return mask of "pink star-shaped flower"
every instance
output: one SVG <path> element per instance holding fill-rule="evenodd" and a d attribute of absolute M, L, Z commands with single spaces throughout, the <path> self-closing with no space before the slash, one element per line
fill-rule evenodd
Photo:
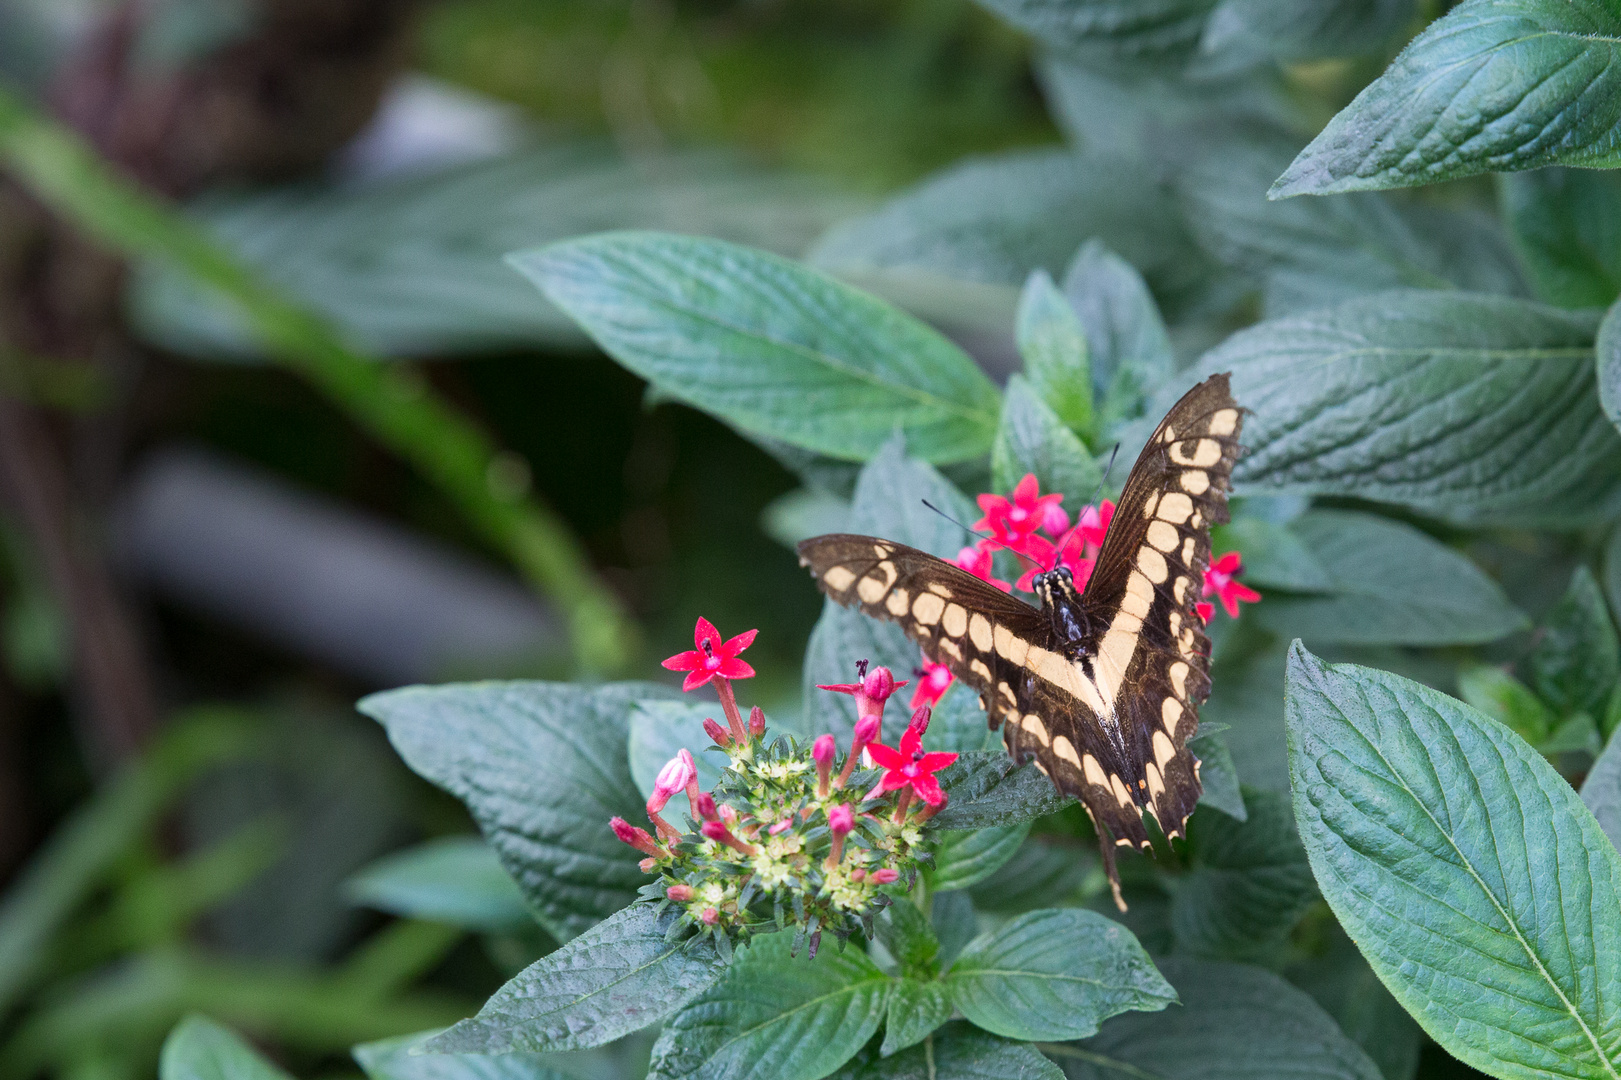
<path fill-rule="evenodd" d="M 937 704 L 954 681 L 954 677 L 946 665 L 924 661 L 916 687 L 909 703 L 909 708 L 915 710 L 926 705 L 932 709 Z"/>
<path fill-rule="evenodd" d="M 1064 495 L 1057 493 L 1039 496 L 1039 482 L 1033 473 L 1024 476 L 1015 487 L 1012 499 L 990 493 L 978 495 L 977 502 L 984 516 L 972 528 L 990 530 L 992 540 L 1010 547 L 1048 523 L 1050 517 L 1057 524 L 1057 516 L 1051 514 Z M 1067 515 L 1062 515 L 1063 524 L 1068 525 Z"/>
<path fill-rule="evenodd" d="M 1202 593 L 1205 597 L 1216 596 L 1229 617 L 1237 618 L 1239 614 L 1239 602 L 1255 603 L 1262 598 L 1259 593 L 1236 580 L 1236 575 L 1242 572 L 1242 560 L 1239 551 L 1225 553 L 1205 571 Z"/>
<path fill-rule="evenodd" d="M 756 673 L 751 666 L 738 658 L 739 654 L 753 643 L 758 631 L 750 630 L 723 642 L 717 629 L 707 619 L 700 617 L 697 621 L 694 638 L 696 649 L 680 653 L 663 661 L 662 666 L 669 670 L 688 672 L 682 687 L 683 691 L 691 691 L 715 678 L 740 679 L 753 677 Z"/>
<path fill-rule="evenodd" d="M 937 807 L 945 804 L 946 796 L 933 774 L 954 762 L 960 756 L 954 752 L 923 753 L 921 746 L 922 731 L 914 724 L 903 734 L 898 750 L 875 742 L 866 747 L 874 762 L 886 772 L 869 797 L 885 792 L 910 787 L 928 806 Z"/>
<path fill-rule="evenodd" d="M 954 561 L 954 564 L 977 577 L 993 585 L 1004 592 L 1010 592 L 1012 587 L 1010 583 L 996 578 L 991 573 L 992 569 L 993 547 L 988 544 L 982 547 L 978 546 L 962 548 Z"/>

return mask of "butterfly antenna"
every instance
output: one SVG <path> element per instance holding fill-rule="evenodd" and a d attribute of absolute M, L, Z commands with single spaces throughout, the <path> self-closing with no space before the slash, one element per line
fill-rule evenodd
<path fill-rule="evenodd" d="M 1093 494 L 1088 500 L 1088 504 L 1095 504 L 1104 486 L 1111 471 L 1121 444 L 1117 442 L 1113 446 L 1107 466 Z"/>
<path fill-rule="evenodd" d="M 968 534 L 979 539 L 990 539 L 951 516 L 925 499 L 921 500 L 923 505 L 943 518 L 962 529 Z M 1033 568 L 1041 569 L 1040 563 L 1021 552 L 1010 548 L 1005 548 L 1017 557 L 1025 560 L 1030 563 Z"/>

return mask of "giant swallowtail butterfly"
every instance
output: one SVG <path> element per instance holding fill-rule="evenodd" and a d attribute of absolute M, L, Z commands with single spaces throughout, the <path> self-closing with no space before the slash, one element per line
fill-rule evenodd
<path fill-rule="evenodd" d="M 1117 845 L 1152 846 L 1141 815 L 1152 812 L 1168 838 L 1181 835 L 1201 793 L 1199 762 L 1185 745 L 1197 728 L 1197 708 L 1209 692 L 1209 641 L 1194 610 L 1211 554 L 1209 527 L 1229 520 L 1226 502 L 1243 416 L 1222 373 L 1193 388 L 1171 409 L 1146 445 L 1128 478 L 1084 593 L 1076 591 L 1070 571 L 1062 566 L 1035 577 L 1038 609 L 939 558 L 885 539 L 847 534 L 824 535 L 803 541 L 797 549 L 823 591 L 837 602 L 900 625 L 931 659 L 978 692 L 993 730 L 1001 724 L 1007 749 L 1020 764 L 1032 758 L 1060 792 L 1080 799 L 1095 824 L 1117 904 L 1124 910 L 1113 854 Z"/>

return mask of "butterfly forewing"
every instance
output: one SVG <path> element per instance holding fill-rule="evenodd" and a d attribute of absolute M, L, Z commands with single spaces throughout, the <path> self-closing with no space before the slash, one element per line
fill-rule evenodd
<path fill-rule="evenodd" d="M 1172 408 L 1145 447 L 1128 478 L 1084 594 L 1052 601 L 1078 605 L 1090 630 L 1081 642 L 1060 640 L 1049 615 L 924 552 L 878 538 L 839 534 L 807 539 L 798 549 L 825 592 L 840 603 L 900 624 L 928 656 L 978 691 L 994 726 L 1001 723 L 1009 752 L 1021 762 L 1033 757 L 1059 790 L 1081 799 L 1098 827 L 1105 863 L 1120 903 L 1113 846 L 1150 844 L 1141 813 L 1152 812 L 1167 836 L 1180 836 L 1201 792 L 1197 761 L 1185 746 L 1197 727 L 1197 708 L 1209 691 L 1209 642 L 1194 611 L 1210 559 L 1209 527 L 1228 520 L 1226 497 L 1243 417 L 1223 374 L 1197 385 Z"/>

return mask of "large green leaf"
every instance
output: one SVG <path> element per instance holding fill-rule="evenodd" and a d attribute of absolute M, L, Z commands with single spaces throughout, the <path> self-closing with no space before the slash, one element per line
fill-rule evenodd
<path fill-rule="evenodd" d="M 1033 819 L 1057 811 L 1074 800 L 1058 793 L 1050 781 L 1032 764 L 1017 766 L 1008 754 L 995 750 L 963 754 L 959 760 L 940 773 L 940 779 L 950 798 L 949 804 L 932 819 L 934 826 L 947 830 L 991 828 Z"/>
<path fill-rule="evenodd" d="M 938 980 L 924 980 L 904 977 L 896 980 L 892 991 L 885 1023 L 885 1033 L 880 1054 L 887 1056 L 919 1043 L 952 1018 L 954 1009 L 947 986 Z"/>
<path fill-rule="evenodd" d="M 882 1022 L 893 982 L 856 948 L 839 949 L 829 940 L 812 961 L 801 948 L 798 957 L 790 956 L 793 935 L 785 933 L 755 939 L 727 970 L 720 981 L 669 1018 L 656 1045 L 649 1080 L 721 1080 L 819 1080 L 851 1059 Z"/>
<path fill-rule="evenodd" d="M 1048 44 L 1066 50 L 1094 50 L 1117 57 L 1149 57 L 1168 52 L 1191 50 L 1202 34 L 1206 17 L 1216 0 L 980 0 L 991 11 Z"/>
<path fill-rule="evenodd" d="M 1110 1021 L 1094 1039 L 1053 1050 L 1069 1080 L 1118 1080 L 1125 1078 L 1168 1080 L 1380 1080 L 1378 1069 L 1311 998 L 1264 969 L 1234 964 L 1170 958 L 1159 965 L 1181 1001 L 1157 1015 L 1127 1014 Z"/>
<path fill-rule="evenodd" d="M 1251 788 L 1244 793 L 1248 819 L 1240 822 L 1225 814 L 1202 811 L 1191 817 L 1188 828 L 1189 872 L 1167 881 L 1172 891 L 1172 923 L 1177 952 L 1204 958 L 1263 962 L 1272 960 L 1302 914 L 1318 895 L 1303 848 L 1296 834 L 1288 798 L 1281 793 Z"/>
<path fill-rule="evenodd" d="M 1583 801 L 1613 844 L 1621 848 L 1621 738 L 1612 738 L 1589 771 L 1580 792 Z"/>
<path fill-rule="evenodd" d="M 957 461 L 986 452 L 994 432 L 999 393 L 969 357 L 938 332 L 879 299 L 776 255 L 719 241 L 648 232 L 605 233 L 513 255 L 508 260 L 581 325 L 607 353 L 670 396 L 711 412 L 742 430 L 838 458 L 865 461 L 900 427 L 913 453 L 932 461 Z"/>
<path fill-rule="evenodd" d="M 1522 295 L 1527 291 L 1512 250 L 1493 221 L 1431 206 L 1416 206 L 1383 194 L 1357 194 L 1334 199 L 1267 201 L 1266 184 L 1288 160 L 1288 150 L 1279 151 L 1270 144 L 1226 142 L 1179 173 L 1178 190 L 1188 207 L 1188 219 L 1209 252 L 1224 263 L 1256 276 L 1264 283 L 1266 314 L 1275 316 L 1327 306 L 1369 292 L 1394 288 L 1458 289 Z"/>
<path fill-rule="evenodd" d="M 975 1025 L 1008 1038 L 1043 1040 L 1084 1038 L 1096 1032 L 1102 1021 L 1127 1010 L 1159 1011 L 1176 998 L 1130 930 L 1096 913 L 1082 909 L 1045 909 L 1028 913 L 969 943 L 943 978 L 958 1009 Z"/>
<path fill-rule="evenodd" d="M 498 1054 L 469 1053 L 465 1054 L 411 1053 L 413 1049 L 427 1040 L 419 1033 L 357 1045 L 352 1049 L 351 1055 L 369 1080 L 570 1080 L 570 1075 L 556 1068 L 558 1060 L 550 1055 L 518 1052 Z"/>
<path fill-rule="evenodd" d="M 1017 853 L 1030 831 L 1030 822 L 965 831 L 951 831 L 943 834 L 936 854 L 936 865 L 930 876 L 931 887 L 937 892 L 968 888 L 996 871 Z"/>
<path fill-rule="evenodd" d="M 887 1056 L 878 1050 L 865 1050 L 828 1080 L 1062 1080 L 1063 1073 L 1033 1046 L 1000 1038 L 957 1021 L 936 1031 L 928 1044 Z"/>
<path fill-rule="evenodd" d="M 1568 590 L 1556 606 L 1543 618 L 1540 632 L 1527 661 L 1532 683 L 1542 700 L 1563 715 L 1582 711 L 1595 718 L 1601 717 L 1612 691 L 1621 677 L 1621 645 L 1604 596 L 1592 572 L 1585 566 L 1579 566 L 1572 576 Z"/>
<path fill-rule="evenodd" d="M 1456 521 L 1574 522 L 1606 516 L 1621 499 L 1621 438 L 1605 421 L 1593 391 L 1594 318 L 1512 298 L 1425 291 L 1374 294 L 1319 312 L 1274 320 L 1241 331 L 1200 360 L 1202 372 L 1232 371 L 1234 397 L 1252 412 L 1243 431 L 1248 450 L 1234 472 L 1243 491 L 1344 495 L 1412 506 L 1423 513 Z"/>
<path fill-rule="evenodd" d="M 1614 172 L 1556 167 L 1499 176 L 1500 203 L 1523 263 L 1540 299 L 1565 308 L 1608 307 L 1621 293 L 1621 177 Z"/>
<path fill-rule="evenodd" d="M 1377 48 L 1411 22 L 1416 4 L 1411 0 L 1221 0 L 1209 17 L 1200 50 L 1214 53 L 1238 44 L 1258 49 L 1266 55 L 1290 60 L 1357 55 Z"/>
<path fill-rule="evenodd" d="M 1320 662 L 1297 643 L 1291 651 L 1287 707 L 1292 781 L 1300 831 L 1323 895 L 1386 985 L 1438 1043 L 1460 1059 L 1497 1077 L 1615 1077 L 1621 1073 L 1621 1012 L 1614 1007 L 1614 988 L 1621 984 L 1621 858 L 1567 783 L 1522 739 L 1453 698 L 1384 671 Z"/>
<path fill-rule="evenodd" d="M 352 902 L 404 917 L 442 922 L 476 931 L 507 932 L 533 927 L 534 919 L 521 891 L 503 868 L 498 857 L 482 839 L 470 835 L 439 838 L 390 855 L 370 865 L 344 883 L 344 894 Z"/>
<path fill-rule="evenodd" d="M 159 1067 L 159 1080 L 290 1080 L 289 1075 L 256 1052 L 247 1042 L 227 1028 L 202 1016 L 192 1015 L 185 1019 L 171 1031 L 164 1044 Z"/>
<path fill-rule="evenodd" d="M 1086 331 L 1073 308 L 1043 268 L 1032 272 L 1022 291 L 1015 329 L 1016 341 L 1029 380 L 1065 426 L 1077 433 L 1091 432 L 1094 422 L 1093 379 L 1090 369 Z"/>
<path fill-rule="evenodd" d="M 549 931 L 565 941 L 630 903 L 646 879 L 638 866 L 642 854 L 617 840 L 607 824 L 613 815 L 635 820 L 645 817 L 645 802 L 631 777 L 626 752 L 629 714 L 637 700 L 674 696 L 674 692 L 653 684 L 626 683 L 591 687 L 538 682 L 491 682 L 437 687 L 413 687 L 368 696 L 357 707 L 383 724 L 398 753 L 414 771 L 466 802 L 482 831 Z"/>
<path fill-rule="evenodd" d="M 1101 468 L 1078 437 L 1065 424 L 1024 376 L 1016 374 L 1009 380 L 999 429 L 992 451 L 992 485 L 999 491 L 1010 492 L 1027 472 L 1037 476 L 1043 493 L 1058 492 L 1065 496 L 1066 510 L 1076 515 L 1093 495 L 1104 477 Z"/>
<path fill-rule="evenodd" d="M 1143 278 L 1132 265 L 1109 249 L 1101 240 L 1091 239 L 1076 253 L 1065 274 L 1063 291 L 1079 318 L 1086 337 L 1090 374 L 1097 391 L 1102 395 L 1098 429 L 1107 434 L 1115 424 L 1142 416 L 1149 395 L 1175 371 L 1175 356 L 1159 309 Z"/>
<path fill-rule="evenodd" d="M 1413 1080 L 1424 1038 L 1421 1028 L 1384 986 L 1367 961 L 1337 923 L 1314 935 L 1317 947 L 1310 956 L 1287 968 L 1283 974 L 1294 984 L 1311 995 L 1378 1066 L 1385 1080 Z"/>
<path fill-rule="evenodd" d="M 1415 38 L 1382 76 L 1362 91 L 1300 154 L 1271 189 L 1274 197 L 1417 185 L 1490 171 L 1507 171 L 1557 164 L 1606 167 L 1621 163 L 1621 14 L 1609 0 L 1465 0 Z"/>
<path fill-rule="evenodd" d="M 1429 645 L 1488 642 L 1528 626 L 1528 619 L 1510 603 L 1497 584 L 1463 556 L 1408 525 L 1374 515 L 1350 511 L 1316 510 L 1302 516 L 1288 526 L 1322 565 L 1332 583 L 1326 595 L 1296 596 L 1268 595 L 1245 616 L 1286 637 L 1299 636 L 1314 642 Z"/>
<path fill-rule="evenodd" d="M 576 345 L 582 336 L 565 314 L 543 301 L 500 260 L 507 252 L 608 229 L 645 228 L 711 235 L 788 255 L 798 255 L 824 228 L 865 204 L 808 177 L 759 167 L 728 151 L 677 151 L 660 155 L 656 169 L 629 161 L 603 141 L 555 141 L 521 154 L 415 178 L 363 187 L 302 185 L 242 196 L 212 198 L 194 208 L 195 216 L 273 283 L 334 320 L 353 340 L 386 355 L 422 356 L 542 343 Z M 197 356 L 252 356 L 260 350 L 255 336 L 219 299 L 171 270 L 142 266 L 131 299 L 136 323 L 147 338 Z"/>
<path fill-rule="evenodd" d="M 674 912 L 659 916 L 652 905 L 643 903 L 623 910 L 534 963 L 499 989 L 473 1018 L 462 1021 L 424 1045 L 431 1052 L 509 1053 L 575 1050 L 603 1045 L 648 1025 L 659 1022 L 716 981 L 725 969 L 711 939 L 667 941 Z"/>

